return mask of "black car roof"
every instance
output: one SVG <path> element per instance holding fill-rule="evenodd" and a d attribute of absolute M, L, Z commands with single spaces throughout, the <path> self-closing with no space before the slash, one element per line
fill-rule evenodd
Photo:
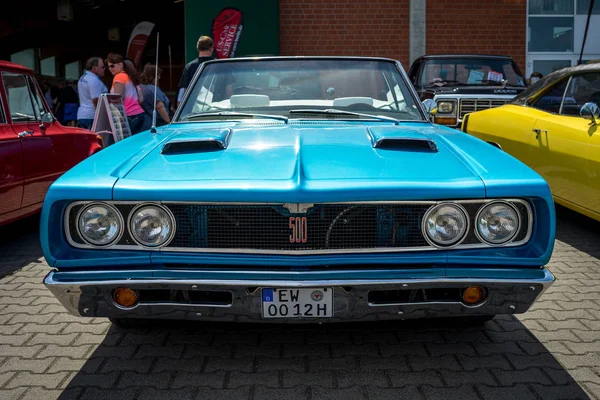
<path fill-rule="evenodd" d="M 435 55 L 425 55 L 418 58 L 421 59 L 444 59 L 449 58 L 447 59 L 456 58 L 482 58 L 495 59 L 512 60 L 512 56 L 501 55 L 477 54 L 439 54 Z"/>
<path fill-rule="evenodd" d="M 587 64 L 582 64 L 574 66 L 568 67 L 555 71 L 547 75 L 551 75 L 551 74 L 562 77 L 570 74 L 582 71 L 595 71 L 600 70 L 600 63 L 591 63 Z"/>

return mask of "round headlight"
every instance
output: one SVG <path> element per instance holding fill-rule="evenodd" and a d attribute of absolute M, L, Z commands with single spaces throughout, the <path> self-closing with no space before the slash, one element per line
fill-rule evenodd
<path fill-rule="evenodd" d="M 123 219 L 119 211 L 112 206 L 104 203 L 94 203 L 83 208 L 78 215 L 77 227 L 80 235 L 87 243 L 97 246 L 107 246 L 117 241 L 122 234 L 123 229 Z"/>
<path fill-rule="evenodd" d="M 171 213 L 166 209 L 160 206 L 154 205 L 142 205 L 134 210 L 131 215 L 129 225 L 132 236 L 138 243 L 144 246 L 153 247 L 161 246 L 171 239 L 175 231 L 175 223 Z"/>
<path fill-rule="evenodd" d="M 453 113 L 454 109 L 454 102 L 448 101 L 439 101 L 438 104 L 438 113 L 442 113 L 447 114 Z"/>
<path fill-rule="evenodd" d="M 495 202 L 482 207 L 476 216 L 476 232 L 483 241 L 492 244 L 502 244 L 508 242 L 513 239 L 519 230 L 520 220 L 518 211 L 511 204 L 500 202 Z"/>
<path fill-rule="evenodd" d="M 461 206 L 448 203 L 444 203 L 435 206 L 428 211 L 424 219 L 424 229 L 426 236 L 433 245 L 445 247 L 454 245 L 464 238 L 468 228 L 468 220 L 466 212 Z"/>

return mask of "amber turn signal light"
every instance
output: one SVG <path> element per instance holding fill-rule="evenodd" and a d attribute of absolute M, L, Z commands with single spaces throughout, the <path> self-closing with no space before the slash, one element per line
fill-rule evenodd
<path fill-rule="evenodd" d="M 137 304 L 138 300 L 138 296 L 134 290 L 130 288 L 125 288 L 121 287 L 123 288 L 118 288 L 114 291 L 113 296 L 115 303 L 123 307 L 128 307 L 126 308 L 132 307 Z"/>
<path fill-rule="evenodd" d="M 485 296 L 485 290 L 480 286 L 471 286 L 464 290 L 462 297 L 465 303 L 471 305 L 476 304 L 484 300 Z"/>
<path fill-rule="evenodd" d="M 447 125 L 453 125 L 457 123 L 457 119 L 454 117 L 455 118 L 447 117 L 440 117 L 436 116 L 435 121 L 436 124 Z"/>

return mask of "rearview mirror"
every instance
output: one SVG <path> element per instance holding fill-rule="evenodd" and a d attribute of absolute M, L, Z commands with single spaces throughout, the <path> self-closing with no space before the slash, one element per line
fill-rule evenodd
<path fill-rule="evenodd" d="M 583 105 L 580 110 L 580 114 L 584 119 L 588 119 L 592 121 L 592 124 L 596 124 L 598 119 L 600 118 L 600 108 L 597 104 L 592 102 L 588 102 Z"/>
<path fill-rule="evenodd" d="M 428 117 L 432 116 L 430 115 L 435 115 L 437 111 L 437 102 L 432 99 L 425 99 L 422 103 L 424 108 L 425 108 L 427 118 Z"/>

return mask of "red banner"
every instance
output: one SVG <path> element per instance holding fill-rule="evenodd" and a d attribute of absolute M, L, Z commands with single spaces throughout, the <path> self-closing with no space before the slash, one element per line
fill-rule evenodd
<path fill-rule="evenodd" d="M 217 59 L 234 57 L 235 53 L 243 28 L 243 15 L 240 10 L 233 8 L 223 8 L 213 21 L 212 28 L 212 34 L 215 45 L 215 51 Z"/>

